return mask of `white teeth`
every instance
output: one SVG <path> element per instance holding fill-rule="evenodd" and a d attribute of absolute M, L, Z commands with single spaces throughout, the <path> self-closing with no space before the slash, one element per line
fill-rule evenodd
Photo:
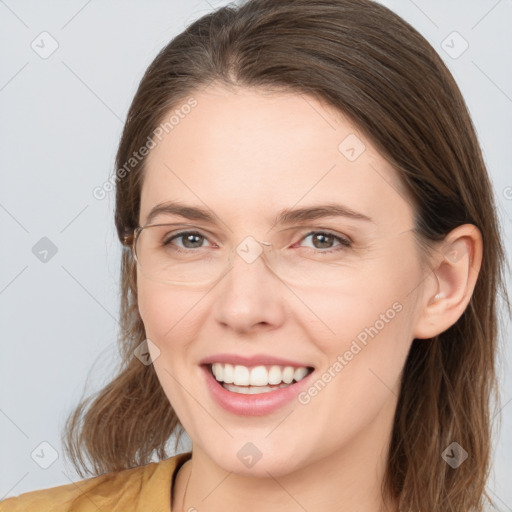
<path fill-rule="evenodd" d="M 245 386 L 249 385 L 249 376 L 250 378 L 249 368 L 248 368 L 244 366 L 236 365 L 234 368 L 234 374 L 233 383 L 240 386 L 245 384 Z"/>
<path fill-rule="evenodd" d="M 288 366 L 284 368 L 283 375 L 283 381 L 288 384 L 292 382 L 294 377 L 294 368 Z"/>
<path fill-rule="evenodd" d="M 222 376 L 222 365 L 219 363 L 213 363 L 212 366 L 212 372 L 217 380 L 219 380 Z"/>
<path fill-rule="evenodd" d="M 223 379 L 222 379 L 224 383 L 233 383 L 234 377 L 234 369 L 232 365 L 230 364 L 225 364 L 223 370 Z"/>
<path fill-rule="evenodd" d="M 303 379 L 309 372 L 308 368 L 304 367 L 295 368 L 291 366 L 283 366 L 273 365 L 268 367 L 263 365 L 252 367 L 251 368 L 241 365 L 235 365 L 219 363 L 212 363 L 212 372 L 217 381 L 227 384 L 233 384 L 233 387 L 242 386 L 253 386 L 261 388 L 256 392 L 262 392 L 262 387 L 272 385 L 277 385 L 283 383 L 286 385 L 291 384 L 294 380 L 297 382 Z"/>
<path fill-rule="evenodd" d="M 272 366 L 268 374 L 268 382 L 269 384 L 274 385 L 279 384 L 282 380 L 282 372 L 280 367 L 278 366 Z"/>
<path fill-rule="evenodd" d="M 301 380 L 306 376 L 308 372 L 307 368 L 305 368 L 301 367 L 303 368 L 298 368 L 295 370 L 293 378 L 297 382 Z"/>
<path fill-rule="evenodd" d="M 263 386 L 268 384 L 268 372 L 264 366 L 258 366 L 252 368 L 250 372 L 250 379 L 249 384 L 252 386 Z"/>

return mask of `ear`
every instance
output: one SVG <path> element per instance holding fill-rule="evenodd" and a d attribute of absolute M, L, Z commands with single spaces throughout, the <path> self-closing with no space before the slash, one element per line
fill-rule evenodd
<path fill-rule="evenodd" d="M 481 233 L 477 227 L 471 224 L 464 224 L 451 231 L 444 239 L 436 250 L 433 258 L 434 268 L 426 280 L 419 302 L 420 309 L 414 326 L 413 333 L 414 338 L 423 339 L 431 338 L 443 332 L 456 323 L 466 309 L 472 295 L 480 269 L 482 260 L 483 246 Z"/>

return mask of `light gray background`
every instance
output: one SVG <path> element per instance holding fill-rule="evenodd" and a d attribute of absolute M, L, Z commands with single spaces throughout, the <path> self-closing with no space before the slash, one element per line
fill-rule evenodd
<path fill-rule="evenodd" d="M 116 361 L 115 337 L 117 333 L 119 248 L 113 229 L 114 193 L 99 201 L 91 195 L 94 188 L 102 185 L 114 169 L 114 157 L 126 113 L 143 72 L 163 45 L 200 15 L 228 2 L 160 0 L 152 2 L 79 0 L 65 2 L 0 0 L 0 36 L 1 40 L 0 93 L 1 186 L 0 191 L 1 254 L 0 277 L 0 309 L 2 332 L 2 354 L 0 362 L 0 498 L 72 482 L 79 478 L 63 457 L 59 436 L 66 417 L 80 397 L 89 374 L 89 392 L 97 390 L 109 381 Z M 382 2 L 406 19 L 430 41 L 453 72 L 471 111 L 494 187 L 510 256 L 512 223 L 512 35 L 512 2 L 508 0 L 451 1 L 391 0 Z M 501 337 L 505 350 L 499 361 L 502 378 L 502 428 L 496 439 L 496 459 L 489 487 L 501 510 L 512 511 L 512 442 L 511 330 L 507 321 Z M 49 238 L 58 250 L 54 256 L 49 253 L 45 264 L 32 251 L 43 236 Z M 52 38 L 59 44 L 57 50 L 46 59 L 37 54 L 51 50 Z M 454 30 L 470 45 L 459 57 L 463 42 Z"/>

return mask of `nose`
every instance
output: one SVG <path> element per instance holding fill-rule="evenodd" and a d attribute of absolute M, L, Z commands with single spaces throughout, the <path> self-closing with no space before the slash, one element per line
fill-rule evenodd
<path fill-rule="evenodd" d="M 243 252 L 234 253 L 230 263 L 230 269 L 221 279 L 214 288 L 215 298 L 213 312 L 217 322 L 238 332 L 249 332 L 264 326 L 268 329 L 278 328 L 284 322 L 285 312 L 286 286 L 274 273 L 265 260 L 263 252 L 254 259 L 244 259 Z M 268 242 L 259 242 L 268 246 Z"/>

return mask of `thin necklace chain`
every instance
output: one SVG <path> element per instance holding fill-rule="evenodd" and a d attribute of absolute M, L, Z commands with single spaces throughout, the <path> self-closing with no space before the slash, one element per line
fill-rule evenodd
<path fill-rule="evenodd" d="M 184 506 L 189 483 L 190 481 L 192 470 L 191 468 L 185 488 L 183 499 L 182 501 L 181 512 L 185 512 Z M 402 512 L 402 510 L 400 507 L 399 512 Z"/>
<path fill-rule="evenodd" d="M 182 502 L 181 511 L 184 512 L 184 506 L 189 483 L 191 475 L 192 469 L 191 469 L 189 473 L 189 474 L 186 485 Z"/>

